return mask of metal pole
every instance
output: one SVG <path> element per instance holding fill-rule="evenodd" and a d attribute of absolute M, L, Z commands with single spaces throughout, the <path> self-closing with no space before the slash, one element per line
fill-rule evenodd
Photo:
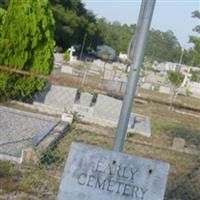
<path fill-rule="evenodd" d="M 119 152 L 123 150 L 124 141 L 128 127 L 128 125 L 133 103 L 133 98 L 134 98 L 137 86 L 137 82 L 138 82 L 141 65 L 143 61 L 145 48 L 148 34 L 152 18 L 156 0 L 142 0 L 142 2 L 136 30 L 135 38 L 134 40 L 133 51 L 131 52 L 132 60 L 131 66 L 129 74 L 128 81 L 124 98 L 120 116 L 117 129 L 115 141 L 113 148 L 113 150 L 118 151 L 120 151 Z"/>

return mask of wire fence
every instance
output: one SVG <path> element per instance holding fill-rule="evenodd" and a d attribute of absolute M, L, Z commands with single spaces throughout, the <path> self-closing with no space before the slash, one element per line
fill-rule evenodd
<path fill-rule="evenodd" d="M 26 160 L 20 165 L 10 162 L 0 161 L 0 199 L 55 199 L 61 179 L 70 145 L 71 141 L 77 141 L 100 146 L 111 149 L 114 138 L 116 125 L 119 117 L 122 101 L 126 86 L 126 82 L 106 79 L 104 75 L 94 74 L 89 73 L 87 68 L 83 70 L 77 69 L 71 74 L 62 75 L 56 71 L 51 75 L 43 75 L 2 66 L 0 66 L 0 134 L 1 138 L 0 145 L 0 157 L 6 159 L 20 162 L 22 151 L 26 156 Z M 168 97 L 140 89 L 137 99 L 138 103 L 135 106 L 136 111 L 143 115 L 149 115 L 151 118 L 152 137 L 148 138 L 135 134 L 128 136 L 126 140 L 125 152 L 129 154 L 142 156 L 159 160 L 167 161 L 171 164 L 170 173 L 165 198 L 167 200 L 200 200 L 200 147 L 199 110 L 195 100 L 183 97 L 184 104 L 177 101 L 177 107 L 186 109 L 192 115 L 183 115 L 168 110 Z M 74 115 L 74 123 L 69 127 L 61 122 L 61 115 L 66 112 Z M 46 147 L 42 142 L 46 138 L 50 141 L 54 136 L 58 139 L 51 147 L 41 151 L 37 148 L 41 142 Z M 131 125 L 136 122 L 142 126 L 141 118 L 133 118 L 130 122 L 130 130 L 136 128 Z M 173 147 L 175 137 L 182 138 L 177 147 Z M 52 137 L 48 138 L 49 133 Z"/>

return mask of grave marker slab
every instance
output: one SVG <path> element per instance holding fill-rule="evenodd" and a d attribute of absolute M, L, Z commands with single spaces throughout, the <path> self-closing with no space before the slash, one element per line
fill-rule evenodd
<path fill-rule="evenodd" d="M 80 104 L 84 106 L 90 106 L 93 96 L 93 95 L 90 94 L 85 92 L 86 93 L 81 93 L 80 100 Z"/>
<path fill-rule="evenodd" d="M 57 200 L 123 200 L 163 200 L 164 196 L 167 179 L 169 168 L 169 164 L 162 162 L 128 155 L 112 151 L 89 145 L 77 143 L 72 143 L 70 151 L 57 198 Z"/>
<path fill-rule="evenodd" d="M 122 101 L 108 96 L 99 94 L 97 98 L 97 101 L 94 108 L 94 117 L 95 117 L 112 121 L 117 122 L 119 118 L 122 105 Z"/>
<path fill-rule="evenodd" d="M 185 140 L 181 138 L 177 138 L 175 137 L 173 141 L 173 144 L 172 149 L 178 151 L 183 152 L 185 145 Z"/>
<path fill-rule="evenodd" d="M 170 88 L 169 87 L 161 86 L 160 87 L 159 92 L 162 93 L 166 94 L 170 94 Z"/>
<path fill-rule="evenodd" d="M 67 111 L 71 111 L 74 103 L 75 97 L 78 89 L 69 87 L 57 85 L 51 85 L 49 90 L 44 92 L 44 94 L 42 94 L 43 98 L 37 100 L 40 102 L 42 102 L 45 104 L 56 108 L 57 109 L 61 110 L 62 112 Z"/>
<path fill-rule="evenodd" d="M 67 65 L 62 65 L 61 70 L 62 73 L 73 74 L 73 68 Z"/>

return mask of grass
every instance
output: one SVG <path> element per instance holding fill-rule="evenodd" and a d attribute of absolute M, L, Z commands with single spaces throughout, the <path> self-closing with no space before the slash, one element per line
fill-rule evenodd
<path fill-rule="evenodd" d="M 173 124 L 166 124 L 164 128 L 167 135 L 172 138 L 176 137 L 180 137 L 186 140 L 188 145 L 194 145 L 200 148 L 200 130 L 198 129 L 193 128 L 189 128 L 184 125 L 180 123 L 175 123 Z"/>
<path fill-rule="evenodd" d="M 155 148 L 154 146 L 138 144 L 135 140 L 163 146 L 166 147 L 171 147 L 172 143 L 174 137 L 181 137 L 185 139 L 187 145 L 200 144 L 199 129 L 199 118 L 195 118 L 191 116 L 183 115 L 169 111 L 166 106 L 164 106 L 153 104 L 136 104 L 135 107 L 137 113 L 150 116 L 152 120 L 152 137 L 148 138 L 138 135 L 133 135 L 125 142 L 124 152 L 130 155 L 134 155 L 169 162 L 171 166 L 167 188 L 166 197 L 167 197 L 185 200 L 196 200 L 200 199 L 199 185 L 200 185 L 200 157 L 172 151 L 162 148 Z M 40 154 L 40 164 L 31 164 L 27 163 L 22 165 L 13 164 L 9 162 L 4 162 L 0 161 L 0 199 L 8 199 L 6 195 L 10 195 L 10 199 L 51 200 L 56 198 L 57 193 L 68 153 L 72 141 L 82 142 L 88 144 L 96 145 L 104 148 L 111 149 L 114 141 L 115 129 L 88 124 L 74 123 L 70 131 L 60 141 L 55 148 L 44 154 Z"/>
<path fill-rule="evenodd" d="M 167 94 L 160 93 L 156 91 L 147 90 L 142 88 L 140 88 L 140 93 L 142 97 L 151 98 L 157 100 L 168 102 L 169 102 L 169 95 Z M 179 103 L 179 104 L 194 108 L 199 109 L 200 109 L 200 104 L 199 102 L 200 100 L 196 98 L 192 97 L 179 95 L 175 100 L 175 103 Z"/>

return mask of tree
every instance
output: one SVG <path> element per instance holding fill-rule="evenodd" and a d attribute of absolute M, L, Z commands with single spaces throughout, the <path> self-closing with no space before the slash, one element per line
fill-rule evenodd
<path fill-rule="evenodd" d="M 108 22 L 103 18 L 99 18 L 97 22 L 97 26 L 98 34 L 96 39 L 97 41 L 97 45 L 103 45 L 101 44 L 107 45 L 111 47 L 115 50 L 118 55 L 120 52 L 127 53 L 128 45 L 131 38 L 135 30 L 135 26 L 132 25 L 128 26 L 127 24 L 123 24 L 123 25 L 118 22 L 112 22 L 114 23 Z"/>
<path fill-rule="evenodd" d="M 5 21 L 6 11 L 4 9 L 0 8 L 0 38 L 1 38 L 3 27 L 3 25 Z"/>
<path fill-rule="evenodd" d="M 191 81 L 198 82 L 200 81 L 200 71 L 196 71 L 190 70 L 191 75 L 192 73 Z"/>
<path fill-rule="evenodd" d="M 181 47 L 177 39 L 172 31 L 168 31 L 164 32 L 157 30 L 152 29 L 150 32 L 148 39 L 147 46 L 145 53 L 145 55 L 151 62 L 152 63 L 155 61 L 161 62 L 165 61 L 178 62 L 181 54 Z"/>
<path fill-rule="evenodd" d="M 48 74 L 51 72 L 53 65 L 53 54 L 55 43 L 53 38 L 54 36 L 54 21 L 52 12 L 49 5 L 48 0 L 35 0 L 23 1 L 15 0 L 11 0 L 8 8 L 2 28 L 0 44 L 0 64 L 19 69 L 24 70 L 35 72 L 42 74 Z M 32 77 L 28 77 L 17 75 L 13 75 L 6 73 L 0 72 L 0 96 L 6 92 L 8 95 L 8 97 L 15 98 L 24 98 L 33 93 L 42 89 L 45 83 L 43 80 Z"/>
<path fill-rule="evenodd" d="M 178 93 L 178 90 L 181 85 L 182 84 L 184 79 L 184 74 L 183 76 L 180 72 L 168 71 L 168 78 L 171 84 L 171 90 L 170 105 L 170 110 L 173 110 L 173 103 Z"/>
<path fill-rule="evenodd" d="M 194 44 L 194 46 L 191 50 L 190 55 L 191 61 L 190 59 L 190 64 L 196 66 L 200 67 L 200 36 L 199 38 L 200 32 L 200 25 L 197 25 L 193 30 L 193 31 L 197 33 L 198 36 L 190 36 L 190 40 L 189 41 Z M 192 13 L 192 17 L 197 19 L 199 20 L 199 24 L 200 24 L 200 11 L 195 11 Z"/>
<path fill-rule="evenodd" d="M 51 5 L 56 23 L 56 27 L 55 36 L 56 44 L 61 47 L 65 50 L 71 46 L 71 45 L 78 44 L 82 44 L 83 39 L 85 34 L 89 35 L 87 36 L 86 46 L 93 45 L 92 43 L 96 33 L 96 19 L 94 14 L 90 11 L 86 9 L 83 3 L 79 0 L 50 0 Z"/>
<path fill-rule="evenodd" d="M 145 55 L 151 62 L 152 63 L 155 61 L 161 62 L 163 61 L 167 61 L 178 62 L 181 54 L 181 46 L 173 32 L 169 30 L 165 32 L 163 32 L 159 30 L 151 29 L 150 32 L 148 39 Z M 127 53 L 128 48 L 131 38 L 135 39 L 134 38 L 134 34 L 136 30 L 136 25 L 133 25 L 121 24 L 118 22 L 108 22 L 103 18 L 101 18 L 97 20 L 97 29 L 98 29 L 96 38 L 97 42 L 97 45 L 101 45 L 104 44 L 112 47 L 116 52 L 118 55 L 121 51 L 123 53 Z"/>

